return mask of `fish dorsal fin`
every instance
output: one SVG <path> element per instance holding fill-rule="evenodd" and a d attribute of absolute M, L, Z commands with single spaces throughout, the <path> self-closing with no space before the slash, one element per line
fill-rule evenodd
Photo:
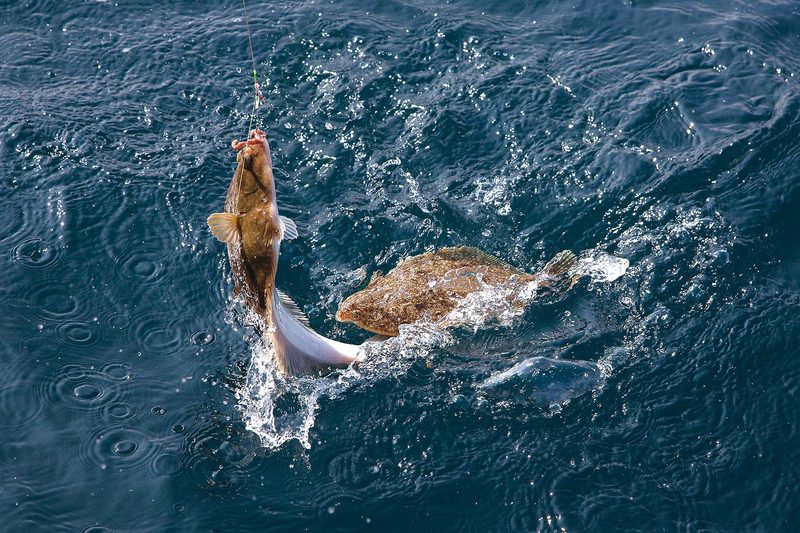
<path fill-rule="evenodd" d="M 219 241 L 227 243 L 232 243 L 238 240 L 239 234 L 238 216 L 231 213 L 214 213 L 207 218 L 207 223 L 212 233 Z"/>
<path fill-rule="evenodd" d="M 508 268 L 513 268 L 502 260 L 477 248 L 464 246 L 450 247 L 442 248 L 434 253 L 444 259 L 459 261 L 469 261 L 478 264 L 482 264 Z"/>
<path fill-rule="evenodd" d="M 564 250 L 557 254 L 546 264 L 542 270 L 542 273 L 551 277 L 557 277 L 567 272 L 576 262 L 577 258 L 573 252 L 569 250 Z"/>
<path fill-rule="evenodd" d="M 293 220 L 287 217 L 283 216 L 279 216 L 282 236 L 281 239 L 284 240 L 290 240 L 294 239 L 298 237 L 298 232 L 297 227 Z"/>
<path fill-rule="evenodd" d="M 307 317 L 302 311 L 292 298 L 280 290 L 276 289 L 277 294 L 283 307 L 298 321 L 305 326 L 311 328 Z"/>
<path fill-rule="evenodd" d="M 372 275 L 367 285 L 368 287 L 374 285 L 372 284 L 378 281 L 385 276 L 383 274 L 381 271 L 375 271 Z"/>

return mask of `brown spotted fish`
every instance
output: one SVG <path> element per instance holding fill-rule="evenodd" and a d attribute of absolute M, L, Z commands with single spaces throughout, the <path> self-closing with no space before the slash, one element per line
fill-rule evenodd
<path fill-rule="evenodd" d="M 411 324 L 423 318 L 436 322 L 444 318 L 468 295 L 489 286 L 523 285 L 536 281 L 542 287 L 555 286 L 576 262 L 576 255 L 567 249 L 558 254 L 537 274 L 531 274 L 517 270 L 499 259 L 475 248 L 467 247 L 452 247 L 407 258 L 402 261 L 385 276 L 376 273 L 364 289 L 351 295 L 340 304 L 336 319 L 343 322 L 352 322 L 364 329 L 381 335 L 398 336 L 400 324 Z"/>

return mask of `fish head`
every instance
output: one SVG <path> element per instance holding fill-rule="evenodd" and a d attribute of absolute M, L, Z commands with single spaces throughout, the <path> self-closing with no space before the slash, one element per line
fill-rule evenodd
<path fill-rule="evenodd" d="M 367 286 L 363 289 L 352 294 L 340 303 L 336 316 L 336 319 L 341 322 L 352 322 L 363 327 L 364 324 L 369 324 L 374 317 L 376 309 L 379 309 L 384 301 L 388 299 L 385 284 L 379 283 L 384 279 L 380 272 L 375 272 Z"/>
<path fill-rule="evenodd" d="M 352 322 L 354 317 L 353 316 L 353 307 L 352 302 L 350 297 L 341 302 L 335 316 L 336 320 L 340 322 Z"/>
<path fill-rule="evenodd" d="M 237 160 L 240 165 L 258 179 L 263 182 L 267 181 L 272 182 L 272 166 L 271 153 L 268 141 L 265 132 L 259 129 L 254 129 L 250 131 L 247 141 L 240 141 L 234 140 L 231 147 L 237 152 Z"/>
<path fill-rule="evenodd" d="M 407 305 L 396 305 L 396 298 L 392 298 L 392 294 L 386 291 L 376 291 L 368 288 L 351 295 L 341 303 L 336 315 L 336 319 L 341 322 L 350 322 L 368 331 L 385 336 L 395 336 L 399 334 L 399 325 L 403 323 L 410 323 L 402 318 Z"/>
<path fill-rule="evenodd" d="M 341 322 L 352 322 L 358 324 L 369 322 L 364 318 L 368 318 L 369 312 L 367 310 L 371 308 L 369 296 L 362 291 L 351 295 L 340 304 L 336 314 L 336 319 Z"/>

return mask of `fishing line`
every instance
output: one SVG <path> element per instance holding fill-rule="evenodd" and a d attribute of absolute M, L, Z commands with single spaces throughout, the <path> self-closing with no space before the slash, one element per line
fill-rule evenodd
<path fill-rule="evenodd" d="M 257 69 L 253 50 L 252 37 L 246 5 L 246 0 L 242 0 L 243 4 L 243 10 L 248 38 L 248 44 L 252 67 L 254 90 L 253 105 L 250 116 L 249 126 L 245 135 L 245 140 L 249 139 L 250 131 L 252 131 L 253 122 L 257 111 L 259 102 L 262 97 L 257 77 Z M 237 181 L 237 189 L 233 208 L 235 213 L 238 214 L 238 204 L 241 188 L 241 183 L 243 171 L 243 167 L 239 169 L 239 175 Z"/>
<path fill-rule="evenodd" d="M 243 0 L 243 9 L 248 38 L 249 52 L 251 57 L 254 88 L 254 94 L 253 107 L 250 118 L 250 124 L 247 133 L 248 137 L 252 126 L 254 117 L 258 108 L 260 93 L 257 75 L 256 63 L 254 58 L 254 54 L 252 41 L 252 37 L 246 5 L 246 0 Z"/>

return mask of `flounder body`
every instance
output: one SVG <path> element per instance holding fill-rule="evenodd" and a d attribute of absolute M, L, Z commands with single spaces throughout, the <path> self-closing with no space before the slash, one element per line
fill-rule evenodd
<path fill-rule="evenodd" d="M 554 283 L 576 263 L 576 256 L 567 249 L 554 257 L 539 274 L 531 274 L 515 269 L 501 260 L 477 249 L 469 247 L 451 247 L 406 258 L 385 276 L 376 273 L 364 289 L 351 295 L 340 304 L 336 319 L 343 322 L 352 322 L 366 330 L 383 335 L 398 336 L 400 324 L 410 324 L 424 318 L 437 322 L 448 315 L 466 296 L 488 286 L 523 286 L 536 280 L 543 286 Z"/>

